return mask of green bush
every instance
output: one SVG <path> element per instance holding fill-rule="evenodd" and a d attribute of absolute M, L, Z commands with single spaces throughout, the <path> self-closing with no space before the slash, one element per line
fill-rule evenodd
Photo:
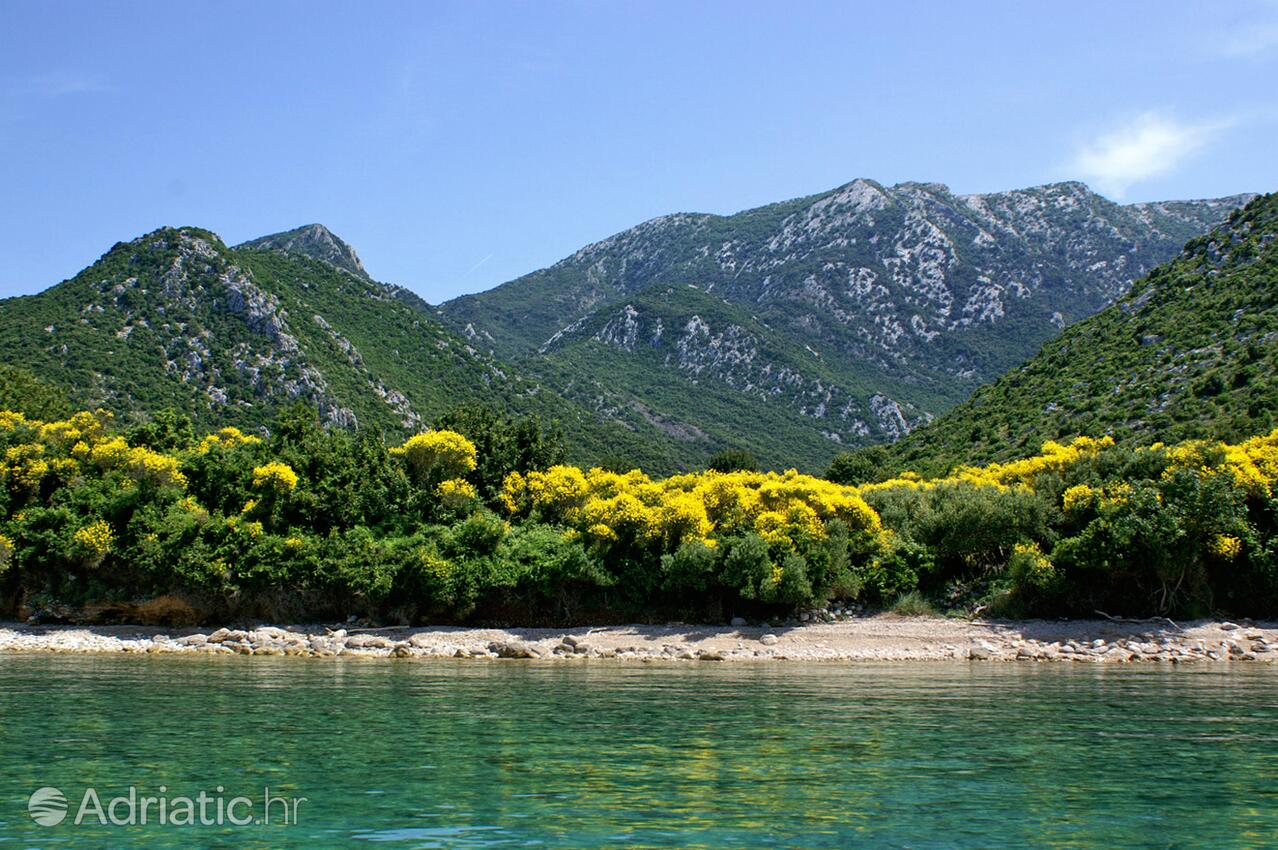
<path fill-rule="evenodd" d="M 924 589 L 936 592 L 947 582 L 984 576 L 1002 569 L 1017 543 L 1052 539 L 1049 522 L 1052 512 L 1046 495 L 1024 488 L 998 489 L 961 482 L 940 484 L 930 489 L 901 488 L 868 493 L 867 500 L 879 513 L 884 523 L 907 543 L 923 547 L 928 553 L 929 568 L 918 576 Z M 900 582 L 908 580 L 908 572 L 903 572 L 885 586 L 883 592 L 908 590 Z M 906 561 L 918 560 L 911 555 Z"/>
<path fill-rule="evenodd" d="M 1146 610 L 1162 614 L 1201 615 L 1210 612 L 1214 603 L 1211 576 L 1213 569 L 1232 568 L 1236 556 L 1215 552 L 1213 546 L 1221 539 L 1241 540 L 1247 533 L 1243 496 L 1223 476 L 1204 476 L 1191 469 L 1179 469 L 1155 481 L 1138 482 L 1123 489 L 1119 495 L 1099 498 L 1078 533 L 1060 540 L 1051 552 L 1051 561 L 1063 572 L 1065 605 L 1075 614 L 1100 610 Z"/>

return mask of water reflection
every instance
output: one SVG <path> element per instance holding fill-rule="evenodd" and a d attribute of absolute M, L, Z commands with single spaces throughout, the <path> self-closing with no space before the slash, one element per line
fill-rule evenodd
<path fill-rule="evenodd" d="M 570 665 L 416 661 L 0 656 L 0 835 L 26 847 L 330 847 L 872 847 L 951 848 L 1278 847 L 1278 702 L 1273 673 L 1260 666 L 1177 668 L 1051 665 Z M 41 785 L 61 786 L 75 802 L 86 785 L 111 794 L 165 787 L 192 794 L 221 785 L 237 793 L 271 792 L 309 798 L 296 827 L 38 827 L 26 816 L 26 795 Z"/>

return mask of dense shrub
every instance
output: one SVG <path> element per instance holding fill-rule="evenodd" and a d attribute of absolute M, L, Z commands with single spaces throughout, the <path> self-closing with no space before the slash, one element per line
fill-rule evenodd
<path fill-rule="evenodd" d="M 771 616 L 833 600 L 855 600 L 920 612 L 931 606 L 1018 615 L 1235 613 L 1262 616 L 1278 613 L 1278 553 L 1273 486 L 1278 479 L 1278 432 L 1235 445 L 1204 443 L 1125 449 L 1106 439 L 1047 444 L 1038 456 L 927 479 L 909 473 L 857 487 L 789 472 L 709 471 L 653 480 L 638 470 L 582 469 L 549 463 L 560 456 L 539 426 L 472 414 L 459 418 L 479 440 L 448 430 L 429 431 L 388 448 L 377 434 L 325 430 L 311 410 L 291 409 L 262 436 L 226 428 L 199 438 L 181 418 L 166 414 L 117 434 L 108 415 L 81 413 L 64 420 L 36 421 L 0 411 L 0 598 L 8 604 L 79 606 L 176 594 L 197 602 L 205 616 L 337 617 L 353 613 L 399 620 L 563 622 L 579 618 L 725 617 L 740 612 Z"/>

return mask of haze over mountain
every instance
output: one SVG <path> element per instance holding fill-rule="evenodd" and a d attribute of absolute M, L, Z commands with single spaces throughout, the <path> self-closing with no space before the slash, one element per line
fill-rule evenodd
<path fill-rule="evenodd" d="M 1278 425 L 1278 193 L 1255 198 L 1217 230 L 1191 240 L 1174 260 L 1153 270 L 1114 305 L 1070 327 L 1050 342 L 1030 361 L 976 392 L 974 397 L 893 448 L 895 464 L 935 469 L 954 464 L 1006 459 L 1036 451 L 1043 441 L 1077 435 L 1112 435 L 1127 442 L 1174 441 L 1195 438 L 1237 440 L 1266 432 Z"/>
<path fill-rule="evenodd" d="M 496 356 L 511 359 L 610 420 L 658 425 L 689 459 L 706 454 L 703 445 L 742 444 L 774 463 L 820 464 L 842 446 L 896 440 L 1028 357 L 1066 325 L 1092 314 L 1125 292 L 1133 280 L 1178 252 L 1185 241 L 1206 231 L 1251 196 L 1119 206 L 1075 182 L 1000 193 L 958 196 L 939 184 L 906 183 L 891 187 L 858 179 L 832 191 L 725 216 L 682 213 L 658 218 L 584 248 L 556 264 L 488 291 L 446 302 L 439 312 L 450 326 Z"/>

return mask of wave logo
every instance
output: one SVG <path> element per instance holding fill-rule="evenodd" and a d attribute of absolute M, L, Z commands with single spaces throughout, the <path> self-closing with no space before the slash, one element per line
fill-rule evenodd
<path fill-rule="evenodd" d="M 68 806 L 67 799 L 61 790 L 55 787 L 41 787 L 31 794 L 28 803 L 28 811 L 34 821 L 39 825 L 47 827 L 57 826 L 65 819 Z"/>

